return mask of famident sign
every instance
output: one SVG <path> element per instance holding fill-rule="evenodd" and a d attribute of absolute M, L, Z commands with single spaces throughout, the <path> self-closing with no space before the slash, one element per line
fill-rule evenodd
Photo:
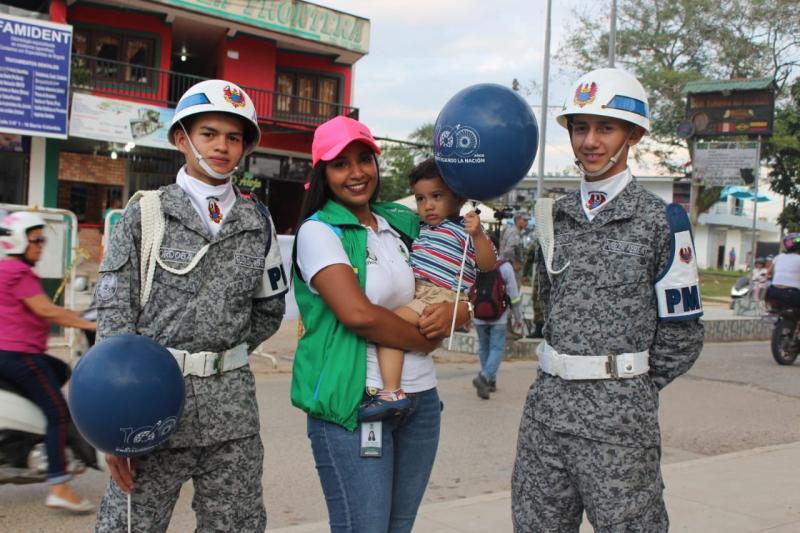
<path fill-rule="evenodd" d="M 0 132 L 58 138 L 67 138 L 67 118 L 72 32 L 72 26 L 39 20 L 0 14 Z"/>

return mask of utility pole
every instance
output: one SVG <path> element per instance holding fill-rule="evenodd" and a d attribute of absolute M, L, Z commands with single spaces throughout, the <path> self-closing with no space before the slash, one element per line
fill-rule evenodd
<path fill-rule="evenodd" d="M 608 61 L 609 65 L 612 69 L 615 65 L 616 32 L 617 6 L 617 0 L 611 0 L 611 10 L 610 21 Z"/>
<path fill-rule="evenodd" d="M 539 159 L 538 164 L 537 187 L 536 199 L 541 198 L 543 194 L 544 164 L 545 160 L 546 131 L 548 108 L 549 68 L 550 61 L 551 19 L 551 0 L 547 0 L 546 15 L 545 43 L 544 54 L 543 81 L 542 101 L 540 117 L 540 130 L 538 154 Z"/>
<path fill-rule="evenodd" d="M 752 245 L 750 265 L 750 273 L 755 272 L 755 264 L 757 243 L 756 236 L 757 213 L 760 169 L 761 145 L 761 136 L 759 135 L 757 139 L 756 164 L 754 171 L 753 192 L 754 196 L 753 201 L 753 217 L 751 237 Z"/>

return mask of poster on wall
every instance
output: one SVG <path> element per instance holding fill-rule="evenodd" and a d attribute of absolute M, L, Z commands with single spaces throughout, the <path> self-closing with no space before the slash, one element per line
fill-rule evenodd
<path fill-rule="evenodd" d="M 174 109 L 133 102 L 95 96 L 76 92 L 73 97 L 69 131 L 70 136 L 125 144 L 132 143 L 141 146 L 169 149 L 174 149 L 167 139 L 168 130 L 174 114 Z"/>
<path fill-rule="evenodd" d="M 0 13 L 0 133 L 28 135 L 66 139 L 67 135 L 67 116 L 72 36 L 72 26 Z"/>

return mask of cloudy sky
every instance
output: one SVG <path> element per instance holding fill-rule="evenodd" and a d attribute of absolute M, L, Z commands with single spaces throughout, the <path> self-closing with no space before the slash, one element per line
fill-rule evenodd
<path fill-rule="evenodd" d="M 515 77 L 526 87 L 535 81 L 541 88 L 543 69 L 546 1 L 542 0 L 514 1 L 506 0 L 316 0 L 319 4 L 367 18 L 371 21 L 370 53 L 357 62 L 355 68 L 355 106 L 360 108 L 361 118 L 377 136 L 405 139 L 417 127 L 426 122 L 434 122 L 440 110 L 455 93 L 471 84 L 491 82 L 509 86 Z M 609 0 L 591 3 L 574 0 L 556 0 L 552 6 L 551 54 L 555 54 L 562 45 L 575 6 L 602 19 L 608 19 Z M 547 146 L 545 154 L 545 171 L 557 173 L 572 167 L 572 154 L 566 133 L 554 120 L 556 109 L 551 108 L 547 121 Z M 581 74 L 553 61 L 550 67 L 549 107 L 563 104 L 569 85 Z M 525 96 L 540 120 L 541 92 Z M 538 160 L 534 165 L 533 173 L 538 169 Z"/>

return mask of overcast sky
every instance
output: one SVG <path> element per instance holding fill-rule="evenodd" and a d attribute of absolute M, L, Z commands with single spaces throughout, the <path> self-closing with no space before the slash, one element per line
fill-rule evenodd
<path fill-rule="evenodd" d="M 371 19 L 370 53 L 355 64 L 355 106 L 360 108 L 360 117 L 377 136 L 405 139 L 417 127 L 427 122 L 434 122 L 440 110 L 457 91 L 477 83 L 496 83 L 509 86 L 515 77 L 526 87 L 534 81 L 542 87 L 546 1 L 542 0 L 513 1 L 505 0 L 316 0 L 318 4 Z M 551 56 L 562 46 L 574 5 L 580 5 L 583 11 L 608 21 L 609 0 L 591 3 L 574 0 L 556 0 L 552 6 Z M 559 172 L 572 166 L 572 154 L 566 133 L 553 119 L 557 110 L 551 108 L 547 121 L 546 172 Z M 581 74 L 551 61 L 549 106 L 561 106 L 570 84 Z M 525 96 L 540 120 L 541 92 Z M 539 168 L 536 161 L 532 173 Z"/>

